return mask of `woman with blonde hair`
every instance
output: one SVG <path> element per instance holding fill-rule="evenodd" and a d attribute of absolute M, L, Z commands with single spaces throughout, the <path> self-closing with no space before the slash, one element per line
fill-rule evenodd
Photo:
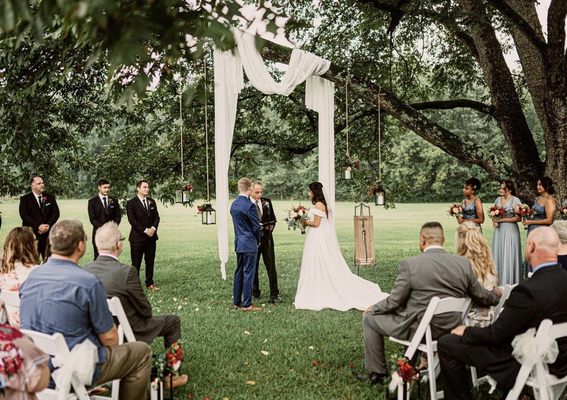
<path fill-rule="evenodd" d="M 457 227 L 455 239 L 455 251 L 457 255 L 464 256 L 470 261 L 473 270 L 479 282 L 485 289 L 490 290 L 494 289 L 498 283 L 498 279 L 496 275 L 495 266 L 488 244 L 481 232 L 480 228 L 477 224 L 470 222 L 464 222 Z M 468 321 L 468 325 L 483 327 L 489 325 L 492 321 L 494 309 L 493 307 L 486 308 L 473 305 L 467 317 Z"/>
<path fill-rule="evenodd" d="M 0 260 L 0 290 L 5 293 L 2 295 L 10 324 L 15 326 L 19 326 L 19 309 L 6 301 L 10 292 L 17 294 L 21 285 L 27 278 L 32 269 L 38 266 L 39 262 L 39 255 L 35 235 L 30 227 L 16 227 L 9 232 L 5 240 L 2 254 Z"/>

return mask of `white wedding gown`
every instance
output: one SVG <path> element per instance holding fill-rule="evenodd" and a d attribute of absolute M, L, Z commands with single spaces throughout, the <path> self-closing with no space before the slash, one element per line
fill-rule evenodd
<path fill-rule="evenodd" d="M 306 236 L 298 286 L 294 303 L 295 309 L 304 309 L 317 311 L 328 308 L 343 311 L 355 308 L 363 311 L 369 306 L 378 302 L 389 295 L 386 293 L 382 293 L 378 285 L 362 278 L 352 273 L 341 253 L 330 210 L 328 219 L 323 211 L 313 207 L 309 210 L 308 217 L 312 221 L 315 215 L 321 216 L 320 226 L 316 228 L 308 228 Z"/>

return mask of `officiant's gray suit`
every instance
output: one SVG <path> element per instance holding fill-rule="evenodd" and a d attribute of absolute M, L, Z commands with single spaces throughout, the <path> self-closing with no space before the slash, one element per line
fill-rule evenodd
<path fill-rule="evenodd" d="M 497 295 L 483 288 L 479 283 L 467 258 L 453 255 L 440 248 L 435 247 L 429 249 L 417 256 L 401 261 L 395 285 L 390 294 L 387 298 L 372 306 L 370 310 L 363 318 L 363 326 L 365 345 L 365 366 L 368 372 L 375 372 L 379 374 L 388 374 L 384 351 L 384 336 L 392 336 L 402 339 L 410 339 L 417 327 L 431 299 L 436 296 L 441 298 L 450 297 L 462 298 L 467 297 L 472 298 L 473 302 L 485 306 L 497 305 L 499 299 Z M 438 337 L 448 332 L 461 322 L 459 313 L 447 313 L 435 317 L 431 324 L 433 337 Z"/>

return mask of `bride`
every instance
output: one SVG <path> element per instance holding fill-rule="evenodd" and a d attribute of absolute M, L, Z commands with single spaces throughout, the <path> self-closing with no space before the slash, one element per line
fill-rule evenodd
<path fill-rule="evenodd" d="M 309 197 L 313 205 L 308 212 L 308 219 L 302 221 L 303 225 L 308 227 L 305 243 L 297 291 L 294 303 L 295 309 L 321 310 L 327 308 L 344 311 L 354 308 L 362 310 L 388 296 L 386 293 L 382 293 L 378 285 L 363 279 L 352 273 L 341 253 L 334 226 L 332 211 L 328 209 L 321 182 L 314 182 L 309 185 Z"/>

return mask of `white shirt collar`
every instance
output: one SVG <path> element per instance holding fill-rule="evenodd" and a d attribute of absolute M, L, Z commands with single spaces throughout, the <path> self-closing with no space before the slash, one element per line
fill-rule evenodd
<path fill-rule="evenodd" d="M 99 252 L 99 256 L 104 256 L 112 258 L 117 261 L 118 261 L 118 258 L 115 256 L 111 254 L 102 252 Z"/>
<path fill-rule="evenodd" d="M 142 197 L 138 195 L 137 196 L 142 203 L 143 203 L 143 202 L 145 199 L 147 203 L 148 199 L 147 201 L 147 195 L 146 197 Z"/>
<path fill-rule="evenodd" d="M 442 246 L 440 245 L 430 245 L 426 247 L 425 247 L 423 251 L 424 252 L 425 252 L 431 249 L 442 249 Z"/>

